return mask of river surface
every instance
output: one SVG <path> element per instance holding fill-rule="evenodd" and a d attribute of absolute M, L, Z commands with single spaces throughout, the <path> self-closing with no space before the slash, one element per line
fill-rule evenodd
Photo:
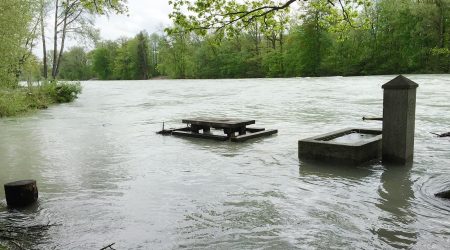
<path fill-rule="evenodd" d="M 17 118 L 0 119 L 0 185 L 15 180 L 32 178 L 37 180 L 40 195 L 38 204 L 21 211 L 7 209 L 4 193 L 0 191 L 0 226 L 10 228 L 34 225 L 53 225 L 27 241 L 28 247 L 39 249 L 99 249 L 114 242 L 115 249 L 324 249 L 333 248 L 356 249 L 391 248 L 444 249 L 450 245 L 450 202 L 434 197 L 434 193 L 450 188 L 450 138 L 437 138 L 429 132 L 450 132 L 450 75 L 409 75 L 411 79 L 420 84 L 417 97 L 415 158 L 411 166 L 388 167 L 376 162 L 357 167 L 327 166 L 302 162 L 297 155 L 297 143 L 300 139 L 348 127 L 381 128 L 381 122 L 361 120 L 363 116 L 378 117 L 382 115 L 382 85 L 394 76 L 226 80 L 176 80 L 83 82 L 83 92 L 74 103 L 53 106 L 46 110 Z M 200 116 L 255 119 L 258 127 L 280 129 L 277 135 L 241 143 L 221 142 L 156 135 L 164 120 L 167 126 L 179 126 L 183 118 Z"/>

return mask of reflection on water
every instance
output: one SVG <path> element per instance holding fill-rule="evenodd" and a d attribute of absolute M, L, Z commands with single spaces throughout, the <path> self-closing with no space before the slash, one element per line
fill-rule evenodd
<path fill-rule="evenodd" d="M 379 116 L 382 112 L 382 85 L 393 76 L 228 80 L 137 81 L 85 82 L 83 93 L 75 103 L 54 106 L 26 117 L 0 119 L 0 184 L 19 179 L 37 178 L 40 194 L 39 202 L 30 210 L 13 211 L 7 209 L 4 194 L 0 191 L 0 229 L 51 223 L 57 225 L 36 236 L 28 247 L 40 249 L 99 249 L 114 242 L 117 249 L 256 249 L 260 248 L 279 249 L 361 249 L 402 247 L 407 248 L 447 248 L 450 237 L 450 204 L 433 194 L 450 186 L 450 140 L 434 137 L 428 132 L 448 130 L 445 124 L 450 124 L 450 78 L 445 75 L 418 75 L 410 77 L 419 83 L 417 106 L 416 139 L 414 165 L 407 167 L 384 167 L 377 161 L 356 167 L 325 165 L 300 161 L 297 157 L 297 140 L 347 127 L 375 127 L 381 123 L 361 121 L 362 116 Z M 199 116 L 256 119 L 258 126 L 279 129 L 279 135 L 240 143 L 219 142 L 155 135 L 165 121 L 167 127 L 178 127 L 182 118 Z M 253 91 L 229 91 L 248 88 Z"/>
<path fill-rule="evenodd" d="M 368 163 L 358 166 L 354 166 L 338 165 L 309 161 L 307 162 L 301 162 L 300 167 L 300 175 L 303 176 L 309 176 L 307 175 L 316 176 L 322 178 L 335 178 L 353 180 L 360 180 L 370 176 L 374 174 L 374 168 L 377 168 L 375 163 L 372 164 Z"/>
<path fill-rule="evenodd" d="M 413 163 L 409 163 L 405 166 L 391 166 L 387 165 L 381 176 L 381 184 L 378 191 L 379 195 L 379 202 L 375 205 L 383 211 L 379 219 L 381 225 L 375 231 L 380 239 L 393 247 L 400 248 L 407 248 L 416 244 L 417 232 L 414 227 L 414 223 L 416 219 L 411 207 L 411 201 L 415 198 L 412 188 L 412 183 L 410 174 Z"/>

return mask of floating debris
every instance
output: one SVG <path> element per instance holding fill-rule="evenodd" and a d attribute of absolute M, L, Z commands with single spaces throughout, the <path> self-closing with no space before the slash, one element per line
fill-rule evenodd
<path fill-rule="evenodd" d="M 368 120 L 366 121 L 383 121 L 383 118 L 381 117 L 363 117 L 362 120 L 364 121 Z"/>
<path fill-rule="evenodd" d="M 432 134 L 437 136 L 438 137 L 450 137 L 450 132 L 445 133 L 441 134 L 430 132 Z"/>
<path fill-rule="evenodd" d="M 435 196 L 441 198 L 450 199 L 450 190 L 448 190 L 446 191 L 440 192 L 435 194 Z"/>

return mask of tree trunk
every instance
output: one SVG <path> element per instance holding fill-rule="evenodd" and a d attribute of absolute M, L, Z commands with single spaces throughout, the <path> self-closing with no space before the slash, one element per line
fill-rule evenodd
<path fill-rule="evenodd" d="M 316 10 L 315 22 L 316 40 L 316 54 L 314 70 L 314 74 L 315 76 L 319 75 L 319 71 L 321 60 L 321 29 L 319 21 L 319 17 L 320 13 L 317 11 Z"/>
<path fill-rule="evenodd" d="M 284 58 L 283 51 L 284 51 L 283 44 L 284 46 L 283 40 L 284 38 L 282 30 L 280 33 L 280 38 L 279 43 L 281 59 L 280 63 L 281 67 L 281 71 L 284 75 L 285 73 L 285 67 L 284 63 L 285 63 L 283 59 Z"/>
<path fill-rule="evenodd" d="M 440 18 L 439 36 L 439 46 L 440 48 L 444 48 L 445 46 L 445 12 L 443 4 L 444 3 L 438 2 L 439 3 L 438 5 Z"/>
<path fill-rule="evenodd" d="M 41 11 L 40 15 L 41 29 L 42 42 L 43 48 L 43 73 L 44 79 L 47 79 L 48 77 L 48 72 L 47 53 L 45 35 L 44 15 L 44 8 L 45 8 L 43 0 L 41 0 Z"/>
<path fill-rule="evenodd" d="M 67 13 L 65 13 L 65 17 L 64 18 L 62 34 L 61 39 L 61 45 L 57 59 L 55 74 L 55 78 L 59 73 L 59 69 L 61 61 L 62 56 L 63 54 L 65 43 L 66 34 L 67 28 Z"/>
<path fill-rule="evenodd" d="M 279 42 L 280 48 L 280 52 L 283 53 L 283 48 L 284 42 L 283 40 L 284 38 L 282 30 L 280 33 L 280 38 Z"/>
<path fill-rule="evenodd" d="M 5 184 L 4 187 L 7 204 L 10 207 L 23 207 L 31 204 L 37 201 L 38 197 L 38 191 L 37 186 L 35 180 L 24 180 L 22 181 L 18 181 Z"/>
<path fill-rule="evenodd" d="M 54 26 L 55 24 L 54 31 L 54 49 L 53 54 L 52 73 L 52 78 L 55 79 L 57 74 L 56 73 L 57 55 L 58 55 L 57 51 L 58 43 L 58 10 L 59 0 L 56 0 L 55 5 L 55 15 Z"/>

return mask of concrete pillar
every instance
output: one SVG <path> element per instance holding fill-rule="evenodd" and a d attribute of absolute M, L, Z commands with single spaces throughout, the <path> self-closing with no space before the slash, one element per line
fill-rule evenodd
<path fill-rule="evenodd" d="M 415 114 L 416 100 L 416 90 L 419 85 L 416 83 L 401 75 L 400 75 L 382 86 L 384 90 L 383 113 L 382 151 L 382 160 L 386 163 L 399 163 L 404 164 L 413 159 L 414 147 Z"/>

